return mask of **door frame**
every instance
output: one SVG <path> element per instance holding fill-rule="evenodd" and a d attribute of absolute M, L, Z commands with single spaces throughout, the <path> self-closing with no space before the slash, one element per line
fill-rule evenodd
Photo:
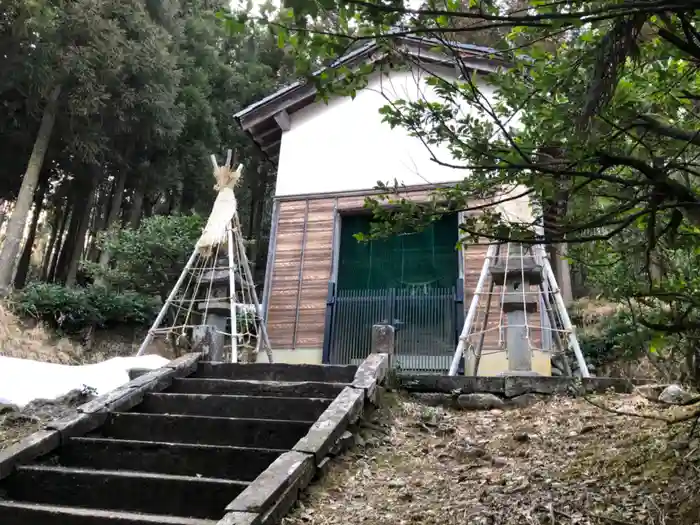
<path fill-rule="evenodd" d="M 322 354 L 322 363 L 326 364 L 330 363 L 330 356 L 334 307 L 336 302 L 338 267 L 339 269 L 340 243 L 343 215 L 355 215 L 362 212 L 363 208 L 340 209 L 338 205 L 338 197 L 335 197 L 333 220 L 333 230 L 331 246 L 331 269 L 327 292 L 326 309 L 324 323 L 324 334 Z M 455 285 L 454 310 L 456 330 L 453 343 L 457 345 L 464 320 L 464 252 L 461 244 L 454 255 L 458 258 L 458 276 Z M 459 240 L 459 227 L 463 218 L 463 212 L 457 212 L 456 236 Z"/>

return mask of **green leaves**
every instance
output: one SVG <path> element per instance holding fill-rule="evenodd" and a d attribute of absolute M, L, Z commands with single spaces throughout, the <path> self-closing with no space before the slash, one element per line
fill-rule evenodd
<path fill-rule="evenodd" d="M 113 289 L 121 291 L 135 291 L 159 296 L 163 299 L 180 274 L 185 263 L 201 233 L 204 222 L 202 218 L 196 215 L 174 215 L 172 216 L 156 216 L 145 219 L 137 230 L 125 229 L 103 235 L 102 246 L 111 252 L 113 264 L 110 268 L 106 269 L 96 264 L 87 264 L 86 267 L 94 276 L 103 278 Z"/>

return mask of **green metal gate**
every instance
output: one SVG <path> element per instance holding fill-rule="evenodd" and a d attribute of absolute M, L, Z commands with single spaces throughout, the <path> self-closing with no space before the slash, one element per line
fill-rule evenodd
<path fill-rule="evenodd" d="M 370 352 L 372 326 L 381 322 L 396 326 L 396 365 L 402 369 L 420 372 L 447 372 L 454 351 L 462 312 L 462 295 L 461 282 L 458 278 L 458 255 L 455 249 L 457 234 L 457 216 L 447 216 L 421 232 L 408 235 L 399 235 L 385 240 L 360 243 L 353 238 L 354 234 L 368 229 L 368 217 L 360 215 L 342 218 L 337 285 L 333 283 L 329 286 L 324 347 L 324 361 L 333 364 L 355 364 L 361 362 Z"/>

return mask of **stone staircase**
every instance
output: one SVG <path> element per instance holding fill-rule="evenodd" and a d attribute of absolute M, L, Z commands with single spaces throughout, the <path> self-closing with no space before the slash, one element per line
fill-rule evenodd
<path fill-rule="evenodd" d="M 208 363 L 195 354 L 173 362 L 168 367 L 142 375 L 120 389 L 80 407 L 74 415 L 51 424 L 16 445 L 0 453 L 0 525 L 196 525 L 269 524 L 280 518 L 294 502 L 299 489 L 309 482 L 346 429 L 360 414 L 364 402 L 375 395 L 376 385 L 386 373 L 385 354 L 375 354 L 359 368 L 355 366 L 330 366 Z"/>

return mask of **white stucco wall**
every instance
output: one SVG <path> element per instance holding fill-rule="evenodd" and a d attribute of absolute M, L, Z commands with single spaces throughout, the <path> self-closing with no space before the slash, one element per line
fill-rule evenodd
<path fill-rule="evenodd" d="M 394 71 L 374 76 L 366 88 L 358 92 L 356 98 L 336 97 L 327 104 L 318 102 L 292 114 L 290 130 L 283 133 L 281 144 L 276 187 L 276 196 L 340 192 L 374 189 L 378 181 L 393 183 L 394 179 L 407 186 L 462 181 L 468 174 L 467 170 L 443 166 L 432 160 L 433 153 L 439 161 L 460 165 L 460 161 L 454 161 L 445 146 L 426 146 L 419 138 L 410 136 L 407 130 L 402 127 L 392 128 L 382 120 L 379 110 L 390 101 L 398 99 L 419 100 L 440 100 L 432 88 L 426 84 L 427 72 L 418 69 L 411 71 Z M 521 200 L 503 205 L 508 216 L 529 216 L 527 203 Z M 492 100 L 495 96 L 493 88 L 482 82 L 480 86 L 481 92 Z M 450 75 L 450 70 L 443 69 L 438 72 L 443 78 Z M 461 110 L 475 114 L 473 107 L 465 105 Z M 518 118 L 513 118 L 509 125 L 518 126 Z"/>

